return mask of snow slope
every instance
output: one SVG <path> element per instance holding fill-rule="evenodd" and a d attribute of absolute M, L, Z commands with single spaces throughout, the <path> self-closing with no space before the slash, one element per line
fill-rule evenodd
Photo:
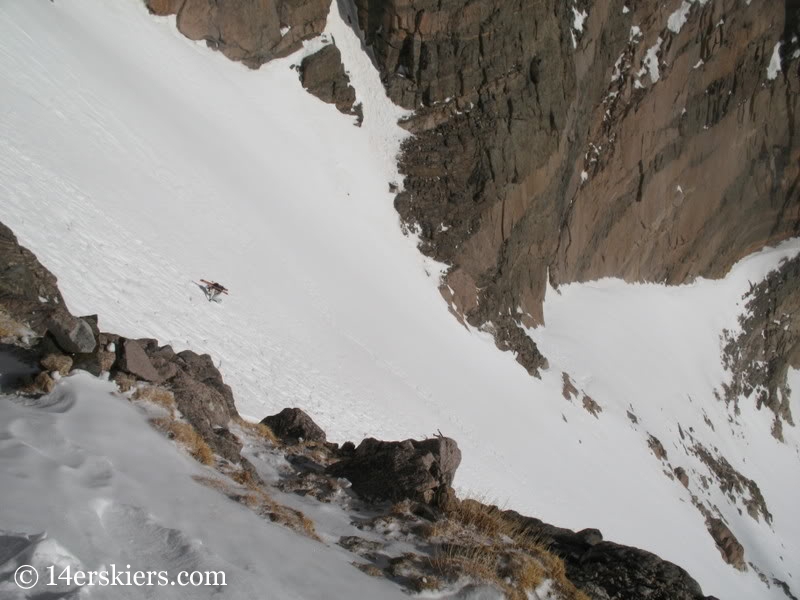
<path fill-rule="evenodd" d="M 82 373 L 61 381 L 53 393 L 35 402 L 0 396 L 0 482 L 3 504 L 0 516 L 0 597 L 8 600 L 30 598 L 9 579 L 21 565 L 32 565 L 39 573 L 39 581 L 29 594 L 67 593 L 76 586 L 57 579 L 68 565 L 72 572 L 121 570 L 164 572 L 164 579 L 152 578 L 153 586 L 86 586 L 80 598 L 234 598 L 244 600 L 263 597 L 302 599 L 405 597 L 389 582 L 366 576 L 349 565 L 353 555 L 335 546 L 326 546 L 264 520 L 251 511 L 193 480 L 192 475 L 209 476 L 214 472 L 175 450 L 170 442 L 148 425 L 143 415 L 109 384 Z M 226 585 L 188 587 L 177 585 L 180 572 L 224 572 Z M 26 532 L 29 540 L 7 532 Z M 55 577 L 46 569 L 53 564 Z"/>
<path fill-rule="evenodd" d="M 171 19 L 153 19 L 138 0 L 59 0 L 55 3 L 7 0 L 0 7 L 0 217 L 55 274 L 73 313 L 99 313 L 103 329 L 211 354 L 232 387 L 241 413 L 258 419 L 289 405 L 308 410 L 333 439 L 424 437 L 439 429 L 459 442 L 464 456 L 456 485 L 548 521 L 573 528 L 599 527 L 609 539 L 646 548 L 689 569 L 708 593 L 727 599 L 783 596 L 765 589 L 753 572 L 742 574 L 723 563 L 684 487 L 666 477 L 645 443 L 649 431 L 672 450 L 677 422 L 693 428 L 706 445 L 722 447 L 732 464 L 759 482 L 775 517 L 772 527 L 750 521 L 723 498 L 716 499 L 759 568 L 789 582 L 800 553 L 790 502 L 799 492 L 796 432 L 792 428 L 783 447 L 770 438 L 768 414 L 743 414 L 738 425 L 727 426 L 727 411 L 711 394 L 724 378 L 717 353 L 720 329 L 734 326 L 738 297 L 782 258 L 800 250 L 798 242 L 752 257 L 725 280 L 672 289 L 607 282 L 565 288 L 547 295 L 546 328 L 532 333 L 552 363 L 542 380 L 531 379 L 509 354 L 497 352 L 488 335 L 462 328 L 449 314 L 436 289 L 439 267 L 424 260 L 400 230 L 387 184 L 398 179 L 392 158 L 404 133 L 393 123 L 402 113 L 388 102 L 375 72 L 334 5 L 328 25 L 366 110 L 363 128 L 302 90 L 290 56 L 253 72 L 179 36 Z M 562 369 L 605 409 L 598 419 L 562 396 Z M 222 305 L 208 303 L 194 281 L 202 277 L 222 281 L 232 292 Z M 634 427 L 625 415 L 630 404 L 642 420 Z M 719 426 L 712 432 L 703 423 L 704 411 Z"/>

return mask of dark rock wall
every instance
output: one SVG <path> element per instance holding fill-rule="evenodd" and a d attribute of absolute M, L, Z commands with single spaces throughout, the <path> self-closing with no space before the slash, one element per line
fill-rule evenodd
<path fill-rule="evenodd" d="M 405 125 L 417 135 L 405 145 L 400 167 L 406 175 L 406 190 L 395 203 L 407 227 L 420 233 L 422 252 L 453 265 L 442 292 L 473 325 L 494 321 L 499 345 L 513 348 L 514 320 L 530 326 L 543 322 L 541 307 L 548 270 L 553 284 L 615 276 L 631 281 L 686 282 L 698 276 L 720 277 L 745 254 L 800 233 L 800 148 L 794 139 L 799 84 L 790 1 L 755 6 L 732 0 L 693 5 L 679 34 L 667 28 L 668 18 L 681 2 L 598 0 L 576 3 L 576 9 L 589 12 L 582 31 L 574 30 L 572 5 L 560 2 L 526 3 L 491 0 L 356 0 L 360 23 L 393 101 L 418 111 Z M 776 42 L 783 39 L 783 71 L 770 82 L 766 70 Z M 657 45 L 658 79 L 651 76 L 646 52 Z M 520 317 L 502 316 L 519 306 L 527 313 Z"/>

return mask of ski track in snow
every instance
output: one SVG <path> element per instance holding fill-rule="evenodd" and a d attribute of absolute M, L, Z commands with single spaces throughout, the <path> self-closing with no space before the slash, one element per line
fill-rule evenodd
<path fill-rule="evenodd" d="M 607 539 L 643 547 L 687 568 L 708 593 L 725 598 L 783 597 L 774 587 L 767 591 L 752 572 L 741 574 L 724 564 L 682 485 L 666 477 L 645 444 L 648 432 L 662 440 L 675 466 L 700 467 L 675 447 L 678 421 L 709 447 L 718 446 L 736 468 L 757 480 L 775 517 L 772 529 L 741 516 L 718 492 L 709 492 L 758 566 L 787 581 L 800 558 L 800 533 L 791 503 L 800 491 L 795 428 L 786 428 L 787 444 L 779 445 L 769 436 L 770 416 L 742 402 L 744 427 L 728 424 L 728 411 L 711 394 L 726 376 L 719 365 L 719 332 L 736 326 L 737 301 L 750 285 L 800 247 L 796 241 L 744 260 L 726 280 L 670 289 L 605 281 L 550 290 L 545 307 L 547 327 L 531 332 L 552 364 L 540 381 L 529 377 L 510 354 L 497 351 L 488 335 L 466 330 L 449 315 L 437 289 L 439 266 L 424 259 L 400 229 L 387 184 L 398 179 L 393 157 L 405 132 L 393 123 L 404 113 L 389 103 L 359 41 L 334 8 L 328 26 L 365 108 L 364 127 L 303 91 L 292 68 L 300 55 L 271 63 L 254 72 L 180 36 L 172 19 L 152 18 L 138 0 L 60 0 L 56 3 L 9 0 L 0 7 L 0 202 L 2 218 L 58 277 L 66 301 L 76 314 L 99 313 L 102 329 L 210 354 L 233 389 L 240 412 L 257 420 L 288 405 L 305 408 L 334 439 L 422 437 L 440 430 L 458 441 L 464 455 L 456 485 L 560 526 L 601 528 Z M 562 369 L 604 408 L 599 420 L 561 396 Z M 220 281 L 232 291 L 221 305 L 209 303 L 194 282 L 203 277 Z M 631 404 L 642 421 L 634 428 L 624 414 Z M 703 424 L 703 410 L 718 425 L 713 433 Z"/>

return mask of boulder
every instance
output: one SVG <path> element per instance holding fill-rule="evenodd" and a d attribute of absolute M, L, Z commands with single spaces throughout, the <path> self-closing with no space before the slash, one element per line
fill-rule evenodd
<path fill-rule="evenodd" d="M 322 443 L 326 442 L 326 434 L 311 418 L 308 414 L 298 408 L 286 408 L 277 414 L 266 417 L 260 422 L 270 427 L 275 435 L 280 439 L 287 442 L 295 442 L 299 440 L 318 442 Z"/>
<path fill-rule="evenodd" d="M 138 341 L 130 339 L 125 339 L 122 344 L 119 368 L 124 371 L 135 376 L 139 379 L 151 382 L 157 383 L 162 380 L 161 376 L 152 364 L 148 356 Z"/>
<path fill-rule="evenodd" d="M 338 110 L 346 114 L 353 112 L 353 107 L 356 100 L 356 94 L 345 71 L 339 50 L 333 43 L 324 46 L 315 53 L 305 57 L 302 61 L 299 70 L 301 82 L 304 88 L 324 102 L 335 105 Z"/>
<path fill-rule="evenodd" d="M 369 501 L 398 501 L 410 499 L 429 504 L 442 505 L 452 496 L 451 486 L 461 459 L 461 453 L 455 440 L 443 436 L 420 441 L 412 440 L 388 442 L 369 438 L 362 441 L 353 454 L 328 467 L 328 474 L 348 479 L 352 484 L 352 489 L 360 496 Z"/>
<path fill-rule="evenodd" d="M 175 366 L 187 376 L 218 393 L 222 400 L 219 410 L 227 416 L 225 423 L 232 418 L 239 416 L 235 407 L 233 395 L 230 387 L 224 383 L 222 376 L 208 354 L 198 354 L 188 349 L 175 355 L 171 360 Z M 171 347 L 167 352 L 172 352 Z"/>
<path fill-rule="evenodd" d="M 58 311 L 53 313 L 47 323 L 48 330 L 53 336 L 59 347 L 66 352 L 75 354 L 93 352 L 96 347 L 96 340 L 91 325 L 83 319 L 76 318 L 65 311 Z"/>
<path fill-rule="evenodd" d="M 216 428 L 226 428 L 231 417 L 226 407 L 225 400 L 217 390 L 181 371 L 170 381 L 170 389 L 173 393 L 178 408 L 186 420 L 190 422 L 205 439 Z"/>

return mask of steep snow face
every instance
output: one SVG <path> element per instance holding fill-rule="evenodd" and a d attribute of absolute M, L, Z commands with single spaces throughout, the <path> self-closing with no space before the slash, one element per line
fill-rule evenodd
<path fill-rule="evenodd" d="M 34 402 L 0 395 L 0 487 L 3 499 L 0 522 L 0 598 L 22 600 L 39 594 L 57 597 L 78 587 L 63 577 L 80 571 L 111 572 L 106 581 L 126 583 L 128 575 L 113 576 L 118 572 L 157 572 L 163 577 L 151 576 L 151 585 L 104 585 L 98 573 L 83 597 L 144 598 L 227 598 L 248 600 L 265 596 L 279 598 L 404 598 L 390 582 L 369 577 L 350 566 L 352 555 L 336 546 L 325 546 L 262 519 L 254 513 L 192 479 L 192 475 L 208 476 L 214 473 L 182 454 L 146 423 L 144 416 L 123 397 L 112 392 L 116 387 L 82 373 L 61 381 L 53 393 Z M 39 581 L 29 593 L 15 585 L 10 576 L 24 564 L 38 569 Z M 183 587 L 189 576 L 204 585 Z"/>
<path fill-rule="evenodd" d="M 769 415 L 741 415 L 748 428 L 732 424 L 711 391 L 725 379 L 718 358 L 720 328 L 735 326 L 736 302 L 748 284 L 798 245 L 763 254 L 723 283 L 701 282 L 678 291 L 613 283 L 570 287 L 547 296 L 547 328 L 533 333 L 551 360 L 552 368 L 539 380 L 529 377 L 510 355 L 496 351 L 490 336 L 461 327 L 448 313 L 437 290 L 439 266 L 425 261 L 400 230 L 388 187 L 398 176 L 392 160 L 404 133 L 393 123 L 401 113 L 390 105 L 357 40 L 334 8 L 329 25 L 365 109 L 364 128 L 303 91 L 289 57 L 253 72 L 179 36 L 170 20 L 151 18 L 138 0 L 60 0 L 56 3 L 7 0 L 0 5 L 0 193 L 1 217 L 56 275 L 73 312 L 100 314 L 103 329 L 210 353 L 234 391 L 240 412 L 257 419 L 291 405 L 310 411 L 334 440 L 417 437 L 440 431 L 458 440 L 464 456 L 456 485 L 527 513 L 572 528 L 599 527 L 609 539 L 649 549 L 688 568 L 708 592 L 725 598 L 782 597 L 776 589 L 766 590 L 753 572 L 741 573 L 724 564 L 685 488 L 666 476 L 646 445 L 651 431 L 671 450 L 677 422 L 724 451 L 733 465 L 758 481 L 776 518 L 771 527 L 741 518 L 723 497 L 716 500 L 759 568 L 788 582 L 800 556 L 785 506 L 798 495 L 800 485 L 784 466 L 796 465 L 794 430 L 783 447 L 769 439 Z M 604 409 L 597 417 L 563 397 L 562 369 Z M 208 303 L 193 280 L 216 279 L 232 290 L 222 305 Z M 642 419 L 636 427 L 627 418 L 628 403 Z M 704 413 L 719 425 L 712 431 L 704 424 Z M 669 318 L 676 305 L 687 321 Z M 653 340 L 670 341 L 669 352 Z"/>

